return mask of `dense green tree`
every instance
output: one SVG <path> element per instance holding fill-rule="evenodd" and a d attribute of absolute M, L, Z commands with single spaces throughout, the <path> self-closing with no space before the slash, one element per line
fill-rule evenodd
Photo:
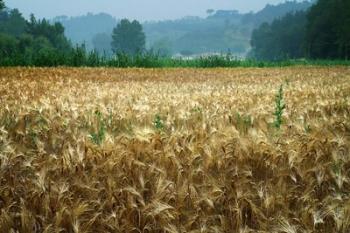
<path fill-rule="evenodd" d="M 258 12 L 254 13 L 249 13 L 245 15 L 244 16 L 242 20 L 244 23 L 249 24 L 253 24 L 258 27 L 263 23 L 270 23 L 274 21 L 275 19 L 280 18 L 284 16 L 289 13 L 294 13 L 298 11 L 304 11 L 310 8 L 312 5 L 313 0 L 295 1 L 297 0 L 288 0 L 276 5 L 267 4 L 263 9 Z"/>
<path fill-rule="evenodd" d="M 306 56 L 313 59 L 348 59 L 350 56 L 350 0 L 318 0 L 310 9 L 307 13 L 297 13 L 293 15 L 290 14 L 279 20 L 275 20 L 270 24 L 263 24 L 252 33 L 251 46 L 252 44 L 252 53 L 255 58 L 272 60 L 290 58 L 296 58 Z"/>
<path fill-rule="evenodd" d="M 5 7 L 5 5 L 3 0 L 0 0 L 0 10 L 4 9 Z"/>
<path fill-rule="evenodd" d="M 111 44 L 113 52 L 118 53 L 124 53 L 132 55 L 143 52 L 145 48 L 145 35 L 142 26 L 139 22 L 135 20 L 131 22 L 127 19 L 123 19 L 113 30 L 112 38 L 112 42 Z"/>
<path fill-rule="evenodd" d="M 7 34 L 12 35 L 16 37 L 24 33 L 26 29 L 27 23 L 26 21 L 21 14 L 17 9 L 14 9 L 10 11 L 4 11 L 0 12 L 0 19 L 1 17 L 0 24 L 0 31 Z"/>
<path fill-rule="evenodd" d="M 4 57 L 3 58 L 12 56 L 17 52 L 17 48 L 18 42 L 14 36 L 8 34 L 0 33 L 0 57 Z"/>
<path fill-rule="evenodd" d="M 293 59 L 297 58 L 304 57 L 305 54 L 304 49 L 304 43 L 306 23 L 306 12 L 297 12 L 295 13 L 290 13 L 280 19 L 275 20 L 270 24 L 264 23 L 258 28 L 253 31 L 251 39 L 252 52 L 252 56 L 258 59 L 265 60 L 279 60 L 293 58 Z"/>
<path fill-rule="evenodd" d="M 5 10 L 5 5 L 3 1 L 0 1 L 0 58 L 8 61 L 10 57 L 14 57 L 20 50 L 19 46 L 19 42 L 17 38 L 20 35 L 25 32 L 26 24 L 25 20 L 17 9 L 9 10 Z"/>
<path fill-rule="evenodd" d="M 276 5 L 266 7 L 260 11 L 249 14 L 243 14 L 233 10 L 221 10 L 215 11 L 209 10 L 206 18 L 196 17 L 185 17 L 181 19 L 158 21 L 149 21 L 142 24 L 144 32 L 146 36 L 146 49 L 150 49 L 161 40 L 164 38 L 171 38 L 171 53 L 177 54 L 185 50 L 190 50 L 196 54 L 226 52 L 229 50 L 236 55 L 244 55 L 250 48 L 249 42 L 252 30 L 266 20 L 271 23 L 273 19 L 282 16 L 291 11 L 302 10 L 309 7 L 312 3 L 297 1 L 289 1 Z M 65 35 L 71 40 L 73 44 L 80 44 L 85 42 L 88 51 L 93 50 L 95 46 L 93 42 L 95 35 L 103 33 L 111 34 L 118 21 L 112 16 L 104 13 L 94 14 L 89 13 L 85 15 L 74 17 L 60 16 L 53 19 L 56 22 L 61 22 L 65 29 Z"/>
<path fill-rule="evenodd" d="M 63 26 L 59 23 L 51 24 L 46 20 L 37 20 L 32 14 L 29 21 L 25 20 L 21 14 L 17 9 L 7 9 L 5 10 L 0 10 L 0 65 L 37 65 L 52 66 L 62 64 L 68 60 L 66 58 L 75 53 L 70 43 L 65 36 Z"/>
<path fill-rule="evenodd" d="M 312 58 L 323 58 L 340 59 L 349 58 L 350 54 L 350 0 L 319 0 L 310 10 L 308 14 L 307 32 L 306 41 L 308 55 Z"/>
<path fill-rule="evenodd" d="M 56 22 L 54 25 L 50 24 L 46 19 L 40 20 L 36 20 L 36 19 L 33 14 L 30 17 L 30 21 L 28 22 L 27 33 L 31 35 L 35 38 L 42 37 L 46 38 L 52 46 L 53 47 L 60 50 L 69 50 L 70 48 L 70 43 L 66 38 L 64 34 L 64 28 L 61 23 Z"/>

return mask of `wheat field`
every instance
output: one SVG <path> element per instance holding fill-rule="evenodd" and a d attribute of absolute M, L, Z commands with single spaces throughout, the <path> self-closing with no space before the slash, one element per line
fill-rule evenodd
<path fill-rule="evenodd" d="M 133 232 L 137 233 L 164 232 L 241 232 L 272 232 L 285 233 L 308 232 L 350 232 L 350 67 L 293 67 L 289 68 L 185 69 L 28 68 L 0 68 L 0 232 L 70 232 Z M 275 124 L 276 95 L 282 86 L 284 109 L 281 113 L 282 121 L 279 128 Z"/>

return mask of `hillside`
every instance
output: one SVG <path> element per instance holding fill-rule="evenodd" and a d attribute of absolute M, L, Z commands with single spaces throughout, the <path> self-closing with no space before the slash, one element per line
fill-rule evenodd
<path fill-rule="evenodd" d="M 276 5 L 268 5 L 260 11 L 253 13 L 242 14 L 235 10 L 219 10 L 211 12 L 206 18 L 195 17 L 191 16 L 176 20 L 154 21 L 144 22 L 143 25 L 147 40 L 147 48 L 155 51 L 159 51 L 165 55 L 169 55 L 180 54 L 185 55 L 224 52 L 230 52 L 238 56 L 245 56 L 250 48 L 250 39 L 252 30 L 264 22 L 270 22 L 274 19 L 282 16 L 289 12 L 305 10 L 313 4 L 307 1 L 302 2 L 288 1 L 284 3 Z M 53 21 L 58 21 L 62 23 L 66 29 L 66 36 L 71 39 L 73 43 L 80 43 L 85 42 L 88 49 L 97 48 L 100 52 L 110 49 L 110 35 L 114 26 L 115 26 L 119 20 L 105 13 L 95 14 L 90 13 L 86 15 L 77 17 L 69 17 L 63 16 L 54 18 Z"/>

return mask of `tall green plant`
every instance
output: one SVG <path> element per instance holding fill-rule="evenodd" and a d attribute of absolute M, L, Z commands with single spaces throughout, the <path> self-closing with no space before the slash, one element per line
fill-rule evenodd
<path fill-rule="evenodd" d="M 95 115 L 97 123 L 97 129 L 95 132 L 91 132 L 90 135 L 90 137 L 93 143 L 94 143 L 97 145 L 101 145 L 105 138 L 106 130 L 106 124 L 104 119 L 103 118 L 102 113 L 98 110 L 96 110 L 95 113 Z"/>
<path fill-rule="evenodd" d="M 164 128 L 164 123 L 159 114 L 156 114 L 155 118 L 153 122 L 154 127 L 158 130 L 163 130 Z"/>
<path fill-rule="evenodd" d="M 282 115 L 283 117 L 283 111 L 285 110 L 286 106 L 284 102 L 283 95 L 283 85 L 280 85 L 280 87 L 277 94 L 275 98 L 275 111 L 273 115 L 275 116 L 274 125 L 277 129 L 281 129 L 280 128 L 283 122 Z"/>

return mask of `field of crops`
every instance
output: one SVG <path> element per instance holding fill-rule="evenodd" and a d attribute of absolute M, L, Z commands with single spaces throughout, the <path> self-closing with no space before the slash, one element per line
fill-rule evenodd
<path fill-rule="evenodd" d="M 182 69 L 28 68 L 0 68 L 0 232 L 82 232 L 170 232 L 278 232 L 283 233 L 306 232 L 349 232 L 350 226 L 350 67 L 293 67 L 289 68 Z"/>

